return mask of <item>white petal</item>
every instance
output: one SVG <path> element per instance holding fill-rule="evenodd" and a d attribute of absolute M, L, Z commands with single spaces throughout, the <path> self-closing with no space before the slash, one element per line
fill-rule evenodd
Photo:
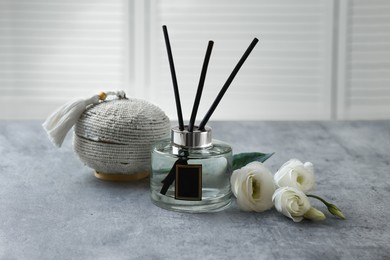
<path fill-rule="evenodd" d="M 297 217 L 293 217 L 292 215 L 291 219 L 295 222 L 299 222 L 303 220 L 303 217 L 301 216 Z"/>
<path fill-rule="evenodd" d="M 241 169 L 239 169 L 234 171 L 233 172 L 230 180 L 231 186 L 231 188 L 234 195 L 235 196 L 237 197 L 239 183 L 238 180 L 239 175 L 242 173 Z"/>
<path fill-rule="evenodd" d="M 291 182 L 288 176 L 290 171 L 299 165 L 302 165 L 302 162 L 296 159 L 290 159 L 290 160 L 283 164 L 280 168 L 276 173 L 274 177 L 274 180 L 276 184 L 278 187 L 291 186 Z"/>
<path fill-rule="evenodd" d="M 277 211 L 282 212 L 283 205 L 286 203 L 283 203 L 282 198 L 285 191 L 288 190 L 288 187 L 280 187 L 282 188 L 278 188 L 274 193 L 272 197 L 272 200 Z"/>
<path fill-rule="evenodd" d="M 267 171 L 267 169 L 264 165 L 263 163 L 257 161 L 253 161 L 255 162 L 252 162 L 243 167 L 242 169 L 245 169 L 249 171 L 258 170 L 256 171 L 260 170 L 261 171 L 262 169 L 266 169 Z"/>
<path fill-rule="evenodd" d="M 238 193 L 237 198 L 237 203 L 240 209 L 244 211 L 252 211 L 251 203 L 250 203 L 249 199 L 248 194 L 246 191 L 246 183 L 244 183 L 241 185 L 241 189 L 239 189 L 240 192 Z"/>
<path fill-rule="evenodd" d="M 245 192 L 246 196 L 251 203 L 253 203 L 253 200 L 252 196 L 253 192 L 252 181 L 252 175 L 248 175 L 246 179 L 245 180 Z"/>
<path fill-rule="evenodd" d="M 312 163 L 310 162 L 305 162 L 304 165 L 305 168 L 309 171 L 314 174 L 314 167 Z"/>
<path fill-rule="evenodd" d="M 305 193 L 314 189 L 315 185 L 314 173 L 310 167 L 309 165 L 309 169 L 303 166 L 299 166 L 294 169 L 297 175 L 297 187 Z"/>
<path fill-rule="evenodd" d="M 273 202 L 275 207 L 278 212 L 281 212 L 282 211 L 281 194 L 283 193 L 282 189 L 284 188 L 281 188 L 277 189 L 274 193 L 272 197 L 272 202 Z"/>
<path fill-rule="evenodd" d="M 298 188 L 296 189 L 302 190 L 304 189 L 306 176 L 307 175 L 306 170 L 303 166 L 304 165 L 301 165 L 294 167 L 291 171 L 289 175 L 290 177 L 290 186 L 293 187 Z"/>
<path fill-rule="evenodd" d="M 303 164 L 300 160 L 296 159 L 290 159 L 290 160 L 284 163 L 280 168 L 281 169 L 285 168 L 286 170 L 287 168 L 287 171 L 299 165 L 303 165 Z"/>

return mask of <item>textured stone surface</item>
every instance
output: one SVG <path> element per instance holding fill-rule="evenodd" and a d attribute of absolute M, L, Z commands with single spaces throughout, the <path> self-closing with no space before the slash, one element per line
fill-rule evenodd
<path fill-rule="evenodd" d="M 230 143 L 236 153 L 250 151 L 277 152 L 265 163 L 274 173 L 282 163 L 293 157 L 313 162 L 316 171 L 317 187 L 315 193 L 328 199 L 340 207 L 348 218 L 345 222 L 328 215 L 324 222 L 304 221 L 298 224 L 272 210 L 264 213 L 248 213 L 239 211 L 235 203 L 226 211 L 210 214 L 185 214 L 167 211 L 154 206 L 150 201 L 148 180 L 123 184 L 103 182 L 93 176 L 92 170 L 83 166 L 73 153 L 69 135 L 61 149 L 54 148 L 46 137 L 38 121 L 24 122 L 0 121 L 0 259 L 224 259 L 388 259 L 390 252 L 389 204 L 390 194 L 390 121 L 358 122 L 212 122 L 214 137 Z M 319 209 L 326 210 L 320 203 L 312 201 Z"/>

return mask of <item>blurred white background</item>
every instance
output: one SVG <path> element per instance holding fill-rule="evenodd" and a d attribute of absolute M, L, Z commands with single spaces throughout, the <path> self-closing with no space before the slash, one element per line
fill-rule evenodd
<path fill-rule="evenodd" d="M 200 120 L 253 38 L 258 37 L 260 41 L 238 74 L 213 116 L 211 120 L 301 120 L 354 119 L 390 119 L 390 1 L 382 0 L 240 0 L 138 0 L 134 1 L 116 0 L 0 0 L 0 119 L 44 119 L 58 106 L 76 97 L 88 97 L 103 90 L 125 90 L 129 96 L 146 99 L 161 107 L 173 121 L 176 117 L 171 79 L 161 26 L 165 23 L 168 27 L 176 68 L 184 116 L 189 119 L 208 40 L 215 41 L 198 116 Z"/>

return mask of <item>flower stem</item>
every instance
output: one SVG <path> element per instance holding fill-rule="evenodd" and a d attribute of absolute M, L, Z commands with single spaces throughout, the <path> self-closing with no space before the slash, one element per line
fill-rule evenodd
<path fill-rule="evenodd" d="M 311 197 L 319 200 L 322 202 L 328 207 L 328 205 L 329 205 L 331 204 L 327 202 L 327 201 L 320 197 L 315 195 L 307 194 L 307 197 Z"/>

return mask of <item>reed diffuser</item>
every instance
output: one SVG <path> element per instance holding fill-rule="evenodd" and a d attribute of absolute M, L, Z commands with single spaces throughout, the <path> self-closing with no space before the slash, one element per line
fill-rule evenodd
<path fill-rule="evenodd" d="M 167 28 L 164 24 L 163 30 L 171 72 L 179 125 L 171 129 L 171 139 L 162 141 L 155 145 L 152 151 L 152 172 L 150 180 L 151 188 L 151 197 L 154 204 L 165 209 L 186 212 L 212 212 L 222 210 L 230 205 L 231 199 L 230 177 L 232 172 L 232 148 L 227 144 L 212 138 L 212 129 L 206 125 L 227 90 L 241 67 L 259 40 L 254 39 L 241 58 L 226 81 L 213 103 L 199 125 L 195 125 L 196 117 L 201 98 L 207 70 L 214 42 L 209 41 L 203 64 L 189 124 L 184 126 L 182 114 L 179 91 L 171 48 Z"/>

